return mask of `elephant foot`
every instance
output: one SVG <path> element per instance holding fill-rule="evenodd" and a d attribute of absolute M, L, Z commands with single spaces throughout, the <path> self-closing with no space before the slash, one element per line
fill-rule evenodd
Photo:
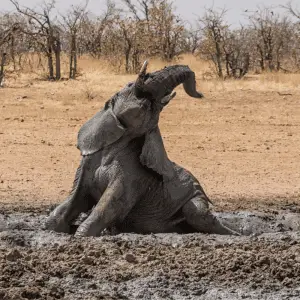
<path fill-rule="evenodd" d="M 83 223 L 84 224 L 80 225 L 75 233 L 75 236 L 80 237 L 84 237 L 93 236 L 95 237 L 100 236 L 101 232 L 98 231 L 97 228 L 93 228 L 92 226 L 87 226 Z"/>
<path fill-rule="evenodd" d="M 71 234 L 72 229 L 71 227 L 72 221 L 77 214 L 77 210 L 76 210 L 74 205 L 70 205 L 69 200 L 70 199 L 67 199 L 53 210 L 50 214 L 45 223 L 44 228 L 44 229 L 59 232 Z"/>
<path fill-rule="evenodd" d="M 216 234 L 225 235 L 230 235 L 241 236 L 241 234 L 236 231 L 235 231 L 224 225 L 218 220 L 214 222 L 218 223 L 215 227 Z"/>
<path fill-rule="evenodd" d="M 227 235 L 231 235 L 240 236 L 241 234 L 233 230 L 222 224 L 220 220 L 209 211 L 207 203 L 201 199 L 196 198 L 191 200 L 183 207 L 183 211 L 186 221 L 190 225 L 198 231 L 204 233 L 212 234 Z"/>

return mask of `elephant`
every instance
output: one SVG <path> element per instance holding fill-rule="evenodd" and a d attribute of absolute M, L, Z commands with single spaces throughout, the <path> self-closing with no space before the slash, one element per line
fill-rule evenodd
<path fill-rule="evenodd" d="M 173 90 L 182 83 L 186 93 L 190 96 L 196 98 L 204 97 L 202 93 L 196 91 L 195 73 L 186 65 L 173 65 L 152 73 L 147 73 L 147 60 L 143 66 L 136 81 L 128 84 L 106 102 L 103 109 L 97 113 L 79 129 L 77 146 L 81 153 L 81 161 L 76 173 L 72 189 L 69 196 L 51 212 L 45 223 L 45 229 L 60 232 L 71 233 L 72 222 L 83 212 L 90 212 L 89 216 L 78 226 L 74 236 L 100 236 L 105 229 L 116 228 L 118 232 L 130 232 L 143 234 L 176 232 L 180 233 L 195 232 L 223 234 L 238 234 L 224 225 L 212 214 L 209 208 L 210 201 L 197 179 L 186 169 L 173 162 L 168 158 L 158 124 L 161 111 L 177 95 Z"/>

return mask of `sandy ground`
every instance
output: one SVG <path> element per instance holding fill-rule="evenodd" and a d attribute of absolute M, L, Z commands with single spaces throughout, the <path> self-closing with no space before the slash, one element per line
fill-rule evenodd
<path fill-rule="evenodd" d="M 8 221 L 14 213 L 29 213 L 20 215 L 20 225 L 0 230 L 0 292 L 0 299 L 245 299 L 300 299 L 299 227 L 285 228 L 289 232 L 232 238 L 197 234 L 182 236 L 178 235 L 152 236 L 123 235 L 102 237 L 98 239 L 76 239 L 71 236 L 41 232 L 39 225 L 27 228 L 25 223 L 35 218 L 42 223 L 50 205 L 59 203 L 66 197 L 70 189 L 80 157 L 75 145 L 78 130 L 85 121 L 101 108 L 107 99 L 135 77 L 90 71 L 76 81 L 64 81 L 51 83 L 37 80 L 32 76 L 22 75 L 15 81 L 10 81 L 0 92 L 0 216 Z M 214 210 L 224 212 L 241 210 L 265 212 L 271 215 L 264 220 L 269 221 L 281 211 L 295 213 L 300 212 L 300 90 L 298 86 L 254 78 L 239 82 L 203 82 L 201 75 L 197 73 L 199 88 L 207 97 L 201 101 L 188 98 L 179 87 L 177 96 L 164 111 L 161 116 L 160 125 L 166 147 L 171 159 L 186 167 L 197 177 L 214 203 Z"/>

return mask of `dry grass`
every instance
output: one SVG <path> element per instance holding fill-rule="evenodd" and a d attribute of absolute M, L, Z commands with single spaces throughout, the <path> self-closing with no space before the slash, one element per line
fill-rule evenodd
<path fill-rule="evenodd" d="M 184 55 L 172 62 L 167 63 L 159 59 L 149 59 L 149 71 L 160 69 L 167 65 L 182 64 L 189 65 L 196 75 L 200 90 L 204 92 L 209 92 L 216 91 L 221 92 L 243 90 L 276 91 L 289 94 L 291 90 L 300 90 L 300 74 L 270 73 L 265 73 L 258 75 L 249 74 L 241 80 L 220 80 L 215 78 L 214 69 L 211 63 L 200 59 L 191 55 Z M 97 93 L 100 92 L 99 85 L 102 85 L 101 90 L 103 93 L 103 88 L 111 91 L 118 81 L 122 84 L 135 79 L 136 75 L 121 74 L 118 68 L 112 66 L 109 60 L 96 59 L 88 56 L 82 56 L 78 61 L 79 76 L 77 80 L 78 87 L 82 92 L 82 96 L 89 100 L 97 97 Z M 30 54 L 23 58 L 24 62 L 23 70 L 15 74 L 9 71 L 8 75 L 5 81 L 5 85 L 11 87 L 20 85 L 32 84 L 38 80 L 45 80 L 47 76 L 47 64 L 45 59 L 34 54 Z M 62 78 L 68 78 L 68 60 L 66 56 L 62 56 Z"/>
<path fill-rule="evenodd" d="M 293 88 L 299 88 L 300 84 L 300 74 L 296 74 L 276 73 L 265 73 L 259 76 L 260 81 L 267 84 L 270 82 L 272 82 L 279 85 L 286 86 Z"/>

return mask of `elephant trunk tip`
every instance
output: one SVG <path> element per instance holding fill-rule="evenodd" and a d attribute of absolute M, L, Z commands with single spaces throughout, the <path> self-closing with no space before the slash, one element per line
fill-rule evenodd
<path fill-rule="evenodd" d="M 190 68 L 188 65 L 174 65 L 176 66 L 171 66 L 166 68 L 162 70 L 162 73 L 166 75 L 163 76 L 166 78 L 163 83 L 163 85 L 167 87 L 169 91 L 170 91 L 177 87 L 178 85 L 183 84 L 184 89 L 187 94 L 191 97 L 196 98 L 204 98 L 204 97 L 203 93 L 197 91 L 196 86 L 196 78 L 195 74 Z"/>
<path fill-rule="evenodd" d="M 183 82 L 183 86 L 186 93 L 191 97 L 201 99 L 199 98 L 204 98 L 204 94 L 200 92 L 198 92 L 196 88 L 196 83 L 195 74 L 192 70 L 191 72 L 190 70 L 189 75 L 185 81 Z"/>

